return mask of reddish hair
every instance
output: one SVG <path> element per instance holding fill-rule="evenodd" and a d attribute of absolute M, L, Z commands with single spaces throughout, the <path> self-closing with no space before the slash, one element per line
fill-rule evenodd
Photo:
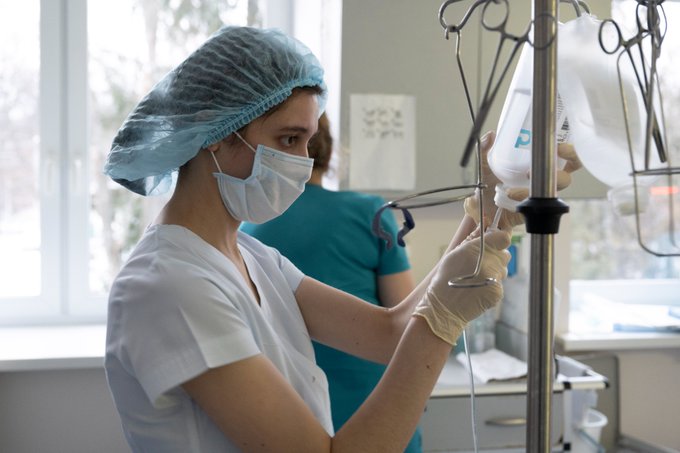
<path fill-rule="evenodd" d="M 327 170 L 329 166 L 333 144 L 333 140 L 330 131 L 330 127 L 329 120 L 324 112 L 319 119 L 318 124 L 318 132 L 313 136 L 308 145 L 308 151 L 309 157 L 314 159 L 314 168 L 317 168 Z"/>

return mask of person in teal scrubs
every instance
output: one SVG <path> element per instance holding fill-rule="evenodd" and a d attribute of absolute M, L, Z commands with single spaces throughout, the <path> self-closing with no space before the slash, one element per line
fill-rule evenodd
<path fill-rule="evenodd" d="M 308 147 L 309 156 L 315 160 L 312 175 L 301 196 L 280 216 L 263 224 L 242 223 L 242 231 L 277 249 L 305 274 L 329 285 L 350 293 L 372 304 L 389 307 L 397 304 L 414 289 L 414 281 L 405 249 L 396 245 L 388 251 L 384 241 L 372 234 L 371 225 L 374 214 L 386 201 L 379 196 L 350 191 L 331 191 L 322 187 L 322 178 L 329 168 L 332 148 L 332 139 L 326 114 L 320 118 L 317 135 L 311 140 Z M 317 363 L 328 376 L 333 423 L 336 433 L 369 395 L 383 374 L 385 366 L 362 359 L 314 342 Z M 395 238 L 399 227 L 390 209 L 383 211 L 381 221 L 382 227 Z M 405 451 L 411 453 L 421 452 L 421 434 L 418 428 Z"/>

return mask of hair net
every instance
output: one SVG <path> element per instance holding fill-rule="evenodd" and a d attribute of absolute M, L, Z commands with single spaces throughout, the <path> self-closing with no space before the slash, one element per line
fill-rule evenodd
<path fill-rule="evenodd" d="M 104 172 L 121 185 L 141 195 L 159 194 L 167 191 L 171 186 L 177 169 L 196 155 L 200 149 L 217 142 L 249 123 L 289 97 L 295 87 L 320 86 L 324 92 L 319 98 L 320 113 L 325 108 L 325 90 L 322 66 L 306 46 L 277 30 L 227 26 L 220 29 L 183 62 L 163 77 L 129 114 L 113 141 L 105 166 Z"/>

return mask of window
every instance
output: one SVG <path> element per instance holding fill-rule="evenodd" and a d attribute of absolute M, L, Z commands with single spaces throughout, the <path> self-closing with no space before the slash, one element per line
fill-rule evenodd
<path fill-rule="evenodd" d="M 135 196 L 103 175 L 102 168 L 112 139 L 128 112 L 161 76 L 179 62 L 223 24 L 275 26 L 291 32 L 295 18 L 292 12 L 302 0 L 119 0 L 112 2 L 77 0 L 0 0 L 0 81 L 0 303 L 0 324 L 75 322 L 101 322 L 105 315 L 107 294 L 110 283 L 145 228 L 168 198 Z M 298 19 L 318 28 L 321 20 L 307 16 Z M 323 0 L 324 7 L 337 7 L 337 0 Z"/>
<path fill-rule="evenodd" d="M 87 257 L 87 263 L 74 263 L 74 269 L 82 269 L 81 274 L 89 275 L 86 282 L 83 278 L 81 291 L 97 294 L 106 294 L 111 281 L 148 224 L 167 200 L 167 196 L 153 197 L 140 197 L 123 188 L 101 172 L 111 140 L 127 114 L 141 97 L 152 88 L 153 84 L 182 60 L 223 24 L 245 24 L 262 26 L 261 17 L 251 3 L 243 1 L 228 2 L 206 1 L 199 2 L 179 1 L 160 2 L 156 0 L 126 0 L 114 2 L 90 2 L 87 13 L 87 83 L 87 142 L 88 156 L 78 157 L 73 169 L 88 173 L 81 183 L 90 187 L 83 195 L 89 198 L 88 218 L 75 223 L 89 226 L 89 230 L 83 230 L 77 237 L 88 237 L 87 244 L 82 241 L 83 253 L 78 258 Z M 126 24 L 124 33 L 120 28 L 120 24 Z M 88 168 L 81 168 L 87 162 Z"/>
<path fill-rule="evenodd" d="M 570 200 L 570 216 L 572 220 L 572 241 L 569 331 L 603 331 L 651 328 L 674 324 L 680 327 L 680 319 L 672 317 L 673 305 L 680 305 L 680 257 L 658 257 L 644 251 L 638 241 L 638 235 L 634 216 L 621 216 L 615 213 L 608 200 L 594 199 L 590 200 Z M 650 203 L 640 218 L 640 229 L 642 242 L 653 250 L 664 253 L 677 252 L 680 241 L 680 182 L 677 175 L 669 181 L 663 178 L 650 188 Z M 671 126 L 680 121 L 680 83 L 677 76 L 677 61 L 680 56 L 680 33 L 676 24 L 680 23 L 680 4 L 665 1 L 664 6 L 669 26 L 662 46 L 662 54 L 658 64 L 663 100 L 667 139 L 674 166 L 680 165 L 677 158 L 680 154 L 680 129 Z M 619 0 L 612 3 L 612 17 L 624 29 L 634 29 L 637 1 Z M 673 211 L 668 207 L 673 200 Z"/>
<path fill-rule="evenodd" d="M 40 215 L 40 176 L 39 105 L 40 79 L 39 6 L 34 2 L 24 2 L 22 9 L 10 14 L 0 14 L 0 39 L 4 43 L 22 43 L 21 47 L 4 45 L 0 49 L 0 57 L 3 62 L 0 72 L 0 146 L 0 249 L 3 258 L 0 263 L 0 297 L 30 299 L 39 295 L 39 289 L 43 282 L 41 255 L 39 251 L 41 236 L 39 227 Z"/>

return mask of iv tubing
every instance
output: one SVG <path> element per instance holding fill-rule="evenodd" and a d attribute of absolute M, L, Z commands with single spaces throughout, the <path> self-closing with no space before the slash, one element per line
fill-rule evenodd
<path fill-rule="evenodd" d="M 495 214 L 492 224 L 489 227 L 489 229 L 496 230 L 498 229 L 498 226 L 502 212 L 503 208 L 498 207 Z"/>
<path fill-rule="evenodd" d="M 463 341 L 467 362 L 468 373 L 470 386 L 471 421 L 472 426 L 473 446 L 474 452 L 477 453 L 478 451 L 477 429 L 476 422 L 476 412 L 474 378 L 471 361 L 469 344 L 467 336 L 466 328 L 463 332 Z"/>

